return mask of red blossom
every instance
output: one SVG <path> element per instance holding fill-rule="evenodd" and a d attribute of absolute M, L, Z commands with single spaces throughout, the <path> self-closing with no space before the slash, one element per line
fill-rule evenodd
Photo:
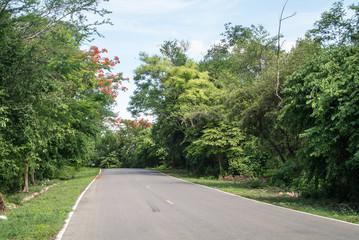
<path fill-rule="evenodd" d="M 103 53 L 107 53 L 109 51 L 105 48 L 101 49 L 101 52 L 97 46 L 91 46 L 89 51 L 84 51 L 80 52 L 78 61 L 86 61 L 89 65 L 88 67 L 89 71 L 94 71 L 96 74 L 95 78 L 96 80 L 95 86 L 97 87 L 98 91 L 104 94 L 108 95 L 111 100 L 115 99 L 119 93 L 116 89 L 120 89 L 120 85 L 124 79 L 122 73 L 114 74 L 111 73 L 112 68 L 118 63 L 120 62 L 117 56 L 112 60 L 107 57 L 103 57 L 99 54 Z M 121 91 L 125 91 L 129 89 L 126 87 L 121 87 Z M 80 74 L 80 72 L 76 74 Z"/>

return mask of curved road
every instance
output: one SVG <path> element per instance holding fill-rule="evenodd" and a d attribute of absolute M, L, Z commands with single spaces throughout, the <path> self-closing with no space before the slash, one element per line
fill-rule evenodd
<path fill-rule="evenodd" d="M 359 239 L 359 225 L 350 224 L 301 213 L 257 202 L 228 194 L 198 185 L 182 181 L 150 170 L 138 169 L 107 169 L 102 171 L 101 176 L 95 181 L 84 195 L 75 211 L 61 240 L 88 240 L 92 239 L 101 240 L 178 240 L 251 240 L 279 240 L 283 239 L 300 240 L 340 240 Z"/>

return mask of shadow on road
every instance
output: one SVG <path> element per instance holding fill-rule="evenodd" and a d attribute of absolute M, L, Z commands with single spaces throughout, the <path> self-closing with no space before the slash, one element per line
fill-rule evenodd
<path fill-rule="evenodd" d="M 101 174 L 102 175 L 149 175 L 160 176 L 164 176 L 162 173 L 151 170 L 146 169 L 120 168 L 114 168 L 112 169 L 102 169 Z"/>

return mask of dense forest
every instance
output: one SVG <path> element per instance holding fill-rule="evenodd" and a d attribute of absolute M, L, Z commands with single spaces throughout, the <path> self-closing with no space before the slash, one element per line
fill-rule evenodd
<path fill-rule="evenodd" d="M 189 43 L 182 40 L 167 40 L 159 47 L 159 54 L 151 55 L 141 51 L 139 55 L 141 63 L 134 72 L 135 91 L 128 107 L 134 117 L 149 115 L 156 117 L 154 124 L 144 119 L 131 120 L 116 118 L 110 109 L 119 91 L 127 89 L 119 85 L 124 80 L 121 74 L 112 74 L 113 66 L 119 62 L 117 57 L 113 60 L 99 56 L 108 50 L 94 47 L 86 51 L 80 50 L 81 43 L 96 34 L 96 24 L 86 22 L 82 12 L 90 11 L 103 16 L 107 12 L 96 10 L 97 1 L 45 1 L 39 6 L 37 1 L 9 1 L 0 8 L 0 53 L 0 158 L 0 191 L 17 191 L 25 185 L 29 173 L 31 180 L 58 177 L 70 166 L 129 167 L 167 167 L 187 169 L 197 176 L 214 176 L 240 175 L 266 179 L 281 188 L 293 189 L 305 197 L 335 198 L 341 201 L 359 201 L 359 195 L 359 31 L 359 5 L 344 6 L 343 1 L 336 2 L 288 52 L 282 49 L 283 37 L 280 32 L 272 37 L 262 26 L 247 26 L 226 24 L 219 43 L 212 46 L 201 61 L 195 62 L 188 55 Z"/>

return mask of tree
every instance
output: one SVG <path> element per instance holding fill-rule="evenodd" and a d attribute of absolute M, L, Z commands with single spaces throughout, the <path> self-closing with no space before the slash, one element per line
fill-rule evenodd
<path fill-rule="evenodd" d="M 178 154 L 173 156 L 172 161 L 172 166 L 177 166 L 179 158 L 183 164 L 178 164 L 181 166 L 186 166 L 191 168 L 192 166 L 187 163 L 188 157 L 185 160 L 183 154 L 187 145 L 200 134 L 201 130 L 207 123 L 220 115 L 220 111 L 216 107 L 221 93 L 209 79 L 207 72 L 200 72 L 196 63 L 190 61 L 184 66 L 170 68 L 164 78 L 164 84 L 167 90 L 164 92 L 166 98 L 168 117 L 166 118 L 166 122 L 172 121 L 174 126 L 172 129 L 176 129 L 175 138 L 169 142 L 170 150 L 172 152 L 177 152 Z"/>
<path fill-rule="evenodd" d="M 128 109 L 134 116 L 139 116 L 140 113 L 151 114 L 157 116 L 163 115 L 162 107 L 164 103 L 163 95 L 164 87 L 162 81 L 162 79 L 168 70 L 172 66 L 169 60 L 157 55 L 149 56 L 145 53 L 140 53 L 140 60 L 144 63 L 135 70 L 134 83 L 135 81 L 136 87 L 133 96 L 130 101 Z"/>
<path fill-rule="evenodd" d="M 154 144 L 149 136 L 150 134 L 150 129 L 153 124 L 144 119 L 133 120 L 123 119 L 119 117 L 117 118 L 108 119 L 105 123 L 111 130 L 106 132 L 106 135 L 101 136 L 102 142 L 98 145 L 102 148 L 107 147 L 101 157 L 106 159 L 104 160 L 107 164 L 110 154 L 114 160 L 115 153 L 117 153 L 118 166 L 131 167 L 142 167 L 155 166 L 154 162 L 158 161 Z"/>
<path fill-rule="evenodd" d="M 358 31 L 359 13 L 359 6 L 354 4 L 348 7 L 350 10 L 355 11 L 351 18 L 345 18 L 347 14 L 344 8 L 344 1 L 342 0 L 341 1 L 335 2 L 330 10 L 331 11 L 326 11 L 321 15 L 321 19 L 314 24 L 315 28 L 307 32 L 307 35 L 311 37 L 316 41 L 321 43 L 325 46 L 333 45 L 340 46 L 350 45 L 357 44 L 359 39 Z"/>
<path fill-rule="evenodd" d="M 283 21 L 294 16 L 296 13 L 286 17 L 283 17 L 283 14 L 288 1 L 289 0 L 287 0 L 284 5 L 283 7 L 280 15 L 279 24 L 277 36 L 277 45 L 276 70 L 277 77 L 276 90 L 275 94 L 281 101 L 282 99 L 280 95 L 279 96 L 280 78 L 280 59 L 281 43 L 280 38 L 281 40 L 281 26 Z"/>
<path fill-rule="evenodd" d="M 224 176 L 226 170 L 229 166 L 234 167 L 231 163 L 236 161 L 243 151 L 241 145 L 244 139 L 244 136 L 239 127 L 221 121 L 209 122 L 202 131 L 201 136 L 191 142 L 185 150 L 187 159 L 191 162 L 192 167 L 198 171 L 203 171 L 202 173 L 220 176 Z M 217 168 L 215 165 L 211 159 L 216 159 L 217 163 Z"/>
<path fill-rule="evenodd" d="M 154 115 L 157 119 L 157 126 L 153 130 L 153 136 L 160 137 L 154 142 L 161 142 L 169 152 L 171 157 L 173 166 L 181 165 L 183 157 L 181 143 L 184 137 L 181 127 L 180 119 L 172 114 L 174 105 L 178 96 L 181 92 L 181 88 L 177 85 L 176 80 L 172 81 L 168 81 L 168 73 L 171 68 L 177 68 L 174 66 L 184 64 L 188 57 L 185 56 L 186 48 L 185 43 L 174 40 L 165 42 L 161 47 L 161 51 L 164 56 L 160 56 L 156 55 L 150 56 L 144 53 L 140 53 L 140 58 L 143 63 L 135 71 L 135 75 L 134 80 L 137 87 L 131 99 L 129 109 L 134 116 L 137 116 L 141 113 Z"/>
<path fill-rule="evenodd" d="M 294 165 L 298 170 L 296 177 L 291 181 L 308 196 L 336 198 L 342 200 L 354 200 L 358 199 L 357 183 L 354 177 L 358 171 L 356 160 L 357 130 L 355 109 L 356 103 L 357 53 L 357 6 L 353 5 L 349 7 L 356 12 L 351 19 L 345 18 L 346 14 L 343 8 L 343 0 L 334 4 L 330 11 L 323 13 L 321 19 L 315 23 L 315 29 L 308 31 L 308 38 L 300 41 L 290 56 L 293 60 L 300 57 L 302 65 L 285 81 L 283 108 L 280 114 L 279 119 L 282 123 L 297 139 L 297 159 Z"/>
<path fill-rule="evenodd" d="M 302 142 L 299 157 L 303 159 L 304 179 L 307 185 L 307 190 L 325 191 L 328 197 L 335 197 L 345 199 L 357 199 L 358 193 L 358 184 L 356 176 L 358 171 L 358 136 L 357 131 L 358 127 L 357 114 L 358 108 L 357 87 L 358 46 L 353 47 L 339 47 L 327 49 L 307 62 L 304 66 L 289 78 L 287 84 L 285 105 L 280 116 L 288 122 L 293 121 L 291 126 L 298 128 L 294 122 L 301 122 L 300 135 Z"/>
<path fill-rule="evenodd" d="M 286 154 L 288 151 L 286 144 L 282 140 L 288 137 L 285 129 L 277 125 L 279 124 L 276 120 L 279 110 L 280 99 L 277 97 L 279 88 L 278 84 L 285 76 L 284 71 L 278 82 L 278 76 L 276 67 L 276 61 L 281 60 L 281 64 L 285 63 L 286 57 L 286 53 L 280 52 L 280 58 L 278 58 L 278 50 L 275 43 L 277 39 L 269 35 L 262 26 L 252 26 L 248 28 L 240 26 L 230 26 L 229 23 L 226 27 L 226 32 L 222 35 L 226 37 L 223 41 L 222 48 L 227 48 L 226 51 L 221 50 L 220 53 L 227 52 L 225 60 L 226 64 L 221 65 L 220 68 L 216 68 L 216 77 L 215 84 L 225 91 L 223 103 L 230 122 L 235 121 L 241 123 L 241 128 L 243 132 L 250 136 L 257 137 L 277 154 L 283 163 L 287 160 Z M 210 72 L 214 71 L 209 67 L 210 76 L 215 76 Z M 214 60 L 211 60 L 203 66 L 205 65 Z"/>
<path fill-rule="evenodd" d="M 187 51 L 188 51 L 190 46 L 189 42 L 181 41 L 175 39 L 175 40 L 166 41 L 161 45 L 160 50 L 160 51 L 163 56 L 168 58 L 171 62 L 172 66 L 182 66 L 186 64 L 186 63 L 189 59 L 187 55 Z"/>
<path fill-rule="evenodd" d="M 23 190 L 27 192 L 27 174 L 31 174 L 33 181 L 35 171 L 47 175 L 68 164 L 79 166 L 86 162 L 93 144 L 89 137 L 96 135 L 100 130 L 99 126 L 104 117 L 112 114 L 109 108 L 118 93 L 119 85 L 123 79 L 122 75 L 115 76 L 111 72 L 112 67 L 119 62 L 118 58 L 113 60 L 102 58 L 99 54 L 108 50 L 99 50 L 94 46 L 88 52 L 80 51 L 81 42 L 91 37 L 96 31 L 95 26 L 102 23 L 89 23 L 84 16 L 85 12 L 89 11 L 102 16 L 108 12 L 104 10 L 97 10 L 98 0 L 74 1 L 8 1 L 1 3 L 0 10 L 1 33 L 0 40 L 2 47 L 0 51 L 0 75 L 1 103 L 0 109 L 5 115 L 0 120 L 2 125 L 0 135 L 2 146 L 0 154 L 2 156 L 0 178 L 2 183 L 0 188 L 9 191 L 17 190 L 20 178 L 25 182 Z"/>
<path fill-rule="evenodd" d="M 268 32 L 261 25 L 257 26 L 253 25 L 250 27 L 244 27 L 240 25 L 233 26 L 229 23 L 225 25 L 225 33 L 222 34 L 223 38 L 220 44 L 214 45 L 208 52 L 204 58 L 204 60 L 200 62 L 200 71 L 208 71 L 211 77 L 216 80 L 218 84 L 226 85 L 241 84 L 245 82 L 249 82 L 258 77 L 261 77 L 260 73 L 263 69 L 263 67 L 273 64 L 273 52 L 275 49 L 275 44 L 276 38 L 270 36 Z"/>
<path fill-rule="evenodd" d="M 0 194 L 0 214 L 5 213 L 9 210 L 7 208 L 5 202 L 5 201 L 2 194 Z"/>
<path fill-rule="evenodd" d="M 90 12 L 96 15 L 103 17 L 111 12 L 104 9 L 98 9 L 98 6 L 101 0 L 83 0 L 79 1 L 55 0 L 42 1 L 38 0 L 23 0 L 19 1 L 13 0 L 6 0 L 0 4 L 0 12 L 1 16 L 6 18 L 9 20 L 3 22 L 5 26 L 16 25 L 20 27 L 19 30 L 14 32 L 20 40 L 29 40 L 34 39 L 47 32 L 59 24 L 65 24 L 72 32 L 77 41 L 81 41 L 85 38 L 89 38 L 95 34 L 100 35 L 97 31 L 96 26 L 103 24 L 109 23 L 109 19 L 105 19 L 99 22 L 90 23 L 85 14 Z"/>

